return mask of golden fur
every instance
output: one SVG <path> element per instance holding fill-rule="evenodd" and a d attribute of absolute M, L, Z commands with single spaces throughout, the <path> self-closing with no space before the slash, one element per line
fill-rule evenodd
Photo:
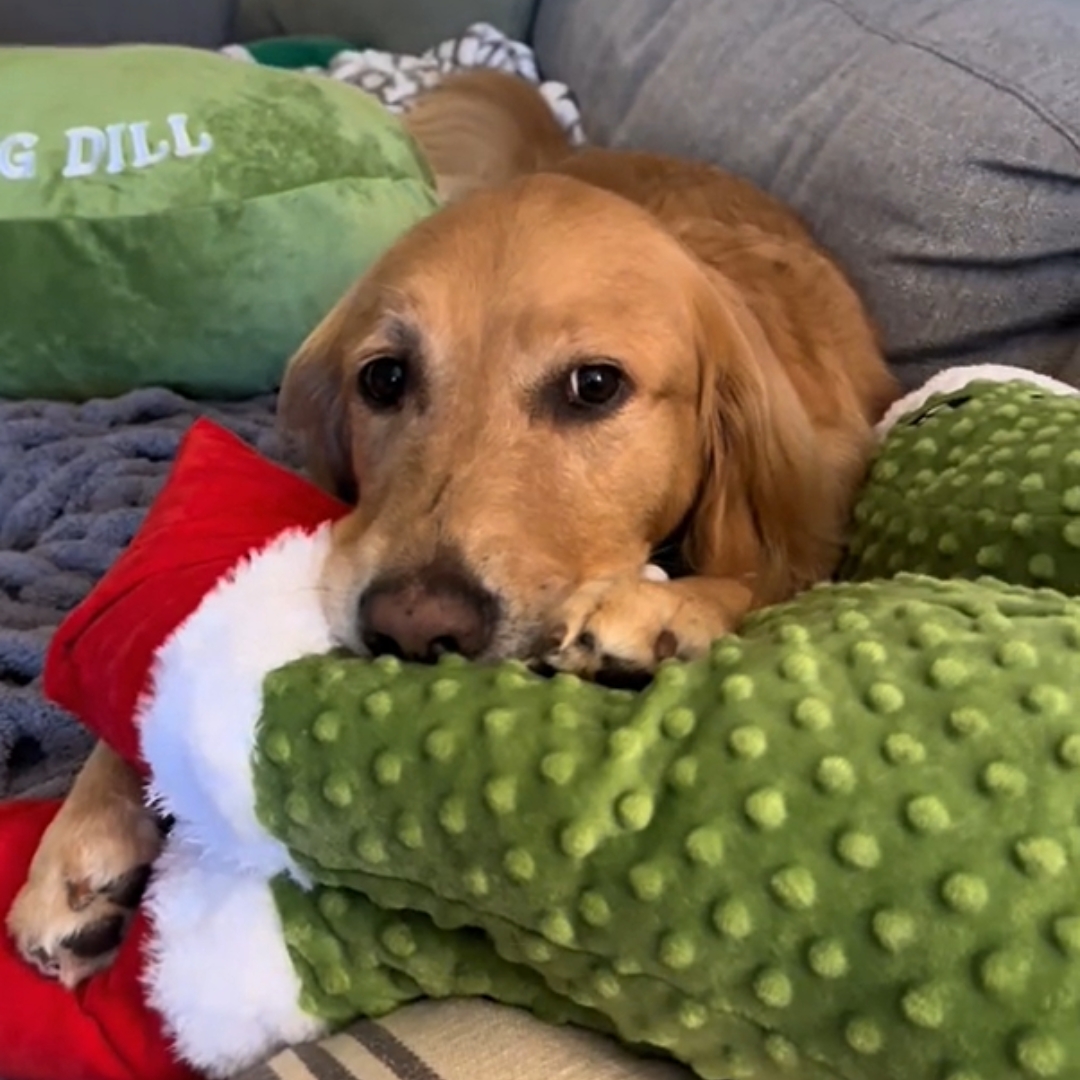
<path fill-rule="evenodd" d="M 846 278 L 791 211 L 751 185 L 710 166 L 639 153 L 570 149 L 536 91 L 505 76 L 483 73 L 454 78 L 424 98 L 407 119 L 449 204 L 389 250 L 315 330 L 288 368 L 281 397 L 282 420 L 302 439 L 312 471 L 327 487 L 362 497 L 337 528 L 325 582 L 329 613 L 339 639 L 357 649 L 390 645 L 406 655 L 428 657 L 449 645 L 480 659 L 516 655 L 595 677 L 647 672 L 666 656 L 696 656 L 755 606 L 784 599 L 833 570 L 855 490 L 872 444 L 871 427 L 896 394 L 864 309 Z M 113 755 L 99 747 L 44 841 L 8 925 L 22 949 L 72 984 L 109 959 L 72 956 L 62 938 L 111 910 L 107 886 L 151 858 L 157 848 L 133 778 Z M 357 390 L 379 357 L 408 373 L 407 392 L 395 408 L 374 409 Z M 585 369 L 601 364 L 619 388 L 613 405 L 583 407 L 579 392 Z M 671 581 L 646 580 L 642 569 L 656 550 L 677 551 L 686 574 Z"/>
<path fill-rule="evenodd" d="M 854 289 L 793 213 L 751 185 L 709 166 L 640 153 L 572 149 L 553 140 L 551 115 L 537 94 L 505 76 L 486 73 L 453 79 L 423 101 L 414 131 L 439 173 L 452 173 L 453 204 L 410 232 L 356 285 L 302 347 L 286 375 L 280 408 L 324 482 L 363 493 L 358 509 L 339 527 L 327 582 L 336 630 L 346 644 L 362 647 L 361 596 L 374 581 L 413 579 L 446 549 L 498 603 L 498 624 L 479 656 L 542 655 L 552 665 L 592 675 L 606 667 L 649 670 L 659 654 L 695 655 L 755 605 L 779 600 L 831 573 L 871 443 L 871 426 L 896 393 Z M 561 372 L 594 359 L 612 360 L 624 370 L 634 390 L 622 408 L 595 422 L 563 422 L 536 414 L 531 395 Z M 387 416 L 371 412 L 354 389 L 359 371 L 374 357 L 398 353 L 422 373 L 424 397 Z M 664 585 L 640 580 L 650 552 L 678 535 L 689 576 Z M 539 131 L 538 163 L 522 151 Z M 479 169 L 471 177 L 465 167 L 474 141 Z M 483 132 L 503 135 L 503 153 Z"/>

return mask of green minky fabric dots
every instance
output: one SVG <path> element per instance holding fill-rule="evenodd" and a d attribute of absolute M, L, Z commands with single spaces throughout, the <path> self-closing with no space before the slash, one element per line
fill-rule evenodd
<path fill-rule="evenodd" d="M 447 660 L 429 668 L 335 657 L 305 658 L 269 675 L 254 767 L 260 817 L 318 886 L 278 900 L 310 1009 L 337 1022 L 403 994 L 479 993 L 603 1029 L 687 1063 L 702 1078 L 842 1077 L 846 1080 L 998 1080 L 1080 1076 L 1080 603 L 1048 590 L 901 575 L 887 582 L 825 586 L 755 616 L 699 663 L 669 663 L 641 694 L 607 690 L 564 675 L 545 681 L 514 665 L 486 667 Z"/>
<path fill-rule="evenodd" d="M 302 977 L 304 992 L 301 1004 L 307 1011 L 340 1024 L 360 1016 L 377 1017 L 415 999 L 486 995 L 507 1004 L 523 1007 L 551 1022 L 573 1022 L 601 1030 L 611 1030 L 606 1018 L 553 993 L 538 974 L 526 967 L 511 964 L 499 957 L 488 939 L 480 935 L 463 935 L 437 927 L 430 917 L 417 912 L 380 907 L 355 890 L 322 885 L 306 891 L 284 875 L 273 882 L 275 900 L 283 922 L 287 948 Z"/>
<path fill-rule="evenodd" d="M 1027 382 L 975 382 L 951 394 L 937 394 L 888 432 L 857 503 L 850 552 L 840 576 L 863 581 L 906 571 L 946 577 L 990 575 L 1015 584 L 1052 587 L 1073 595 L 1080 593 L 1080 395 L 1058 395 Z"/>

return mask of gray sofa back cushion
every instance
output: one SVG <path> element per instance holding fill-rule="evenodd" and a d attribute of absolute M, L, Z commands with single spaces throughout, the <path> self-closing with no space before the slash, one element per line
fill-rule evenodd
<path fill-rule="evenodd" d="M 457 36 L 473 22 L 488 21 L 513 38 L 524 40 L 529 33 L 537 0 L 0 0 L 0 44 L 100 44 L 140 41 L 216 48 L 229 42 L 285 35 L 324 35 L 340 37 L 359 45 L 406 53 L 418 53 L 446 39 Z"/>
<path fill-rule="evenodd" d="M 528 36 L 535 0 L 238 0 L 237 35 L 243 40 L 286 34 L 314 34 L 338 36 L 361 45 L 395 52 L 418 53 L 444 40 L 457 36 L 474 22 L 487 21 L 511 37 L 520 40 Z"/>
<path fill-rule="evenodd" d="M 205 47 L 218 47 L 229 39 L 233 17 L 233 0 L 0 0 L 0 44 L 34 44 L 89 45 L 139 41 Z"/>
<path fill-rule="evenodd" d="M 1019 362 L 1080 383 L 1080 0 L 688 0 L 542 0 L 533 41 L 546 76 L 568 82 L 579 95 L 588 132 L 602 142 L 705 158 L 745 175 L 794 205 L 853 274 L 883 329 L 888 350 L 905 381 L 913 383 L 944 362 Z"/>

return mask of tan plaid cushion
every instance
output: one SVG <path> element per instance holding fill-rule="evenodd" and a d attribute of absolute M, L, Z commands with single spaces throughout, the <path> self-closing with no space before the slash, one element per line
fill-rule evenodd
<path fill-rule="evenodd" d="M 525 1012 L 479 1000 L 455 1000 L 442 1002 L 424 1002 L 404 1007 L 379 1021 L 363 1021 L 331 1037 L 284 1051 L 266 1063 L 239 1075 L 233 1080 L 691 1080 L 691 1073 L 671 1064 L 639 1058 L 610 1040 L 581 1030 L 543 1024 Z"/>

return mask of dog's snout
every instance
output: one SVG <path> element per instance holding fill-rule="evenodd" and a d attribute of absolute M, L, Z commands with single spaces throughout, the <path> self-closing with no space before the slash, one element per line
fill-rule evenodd
<path fill-rule="evenodd" d="M 359 613 L 362 642 L 373 655 L 392 654 L 408 660 L 434 662 L 442 654 L 450 652 L 474 659 L 486 651 L 493 637 L 497 606 L 493 596 L 464 573 L 430 571 L 405 581 L 376 582 L 364 593 Z"/>

